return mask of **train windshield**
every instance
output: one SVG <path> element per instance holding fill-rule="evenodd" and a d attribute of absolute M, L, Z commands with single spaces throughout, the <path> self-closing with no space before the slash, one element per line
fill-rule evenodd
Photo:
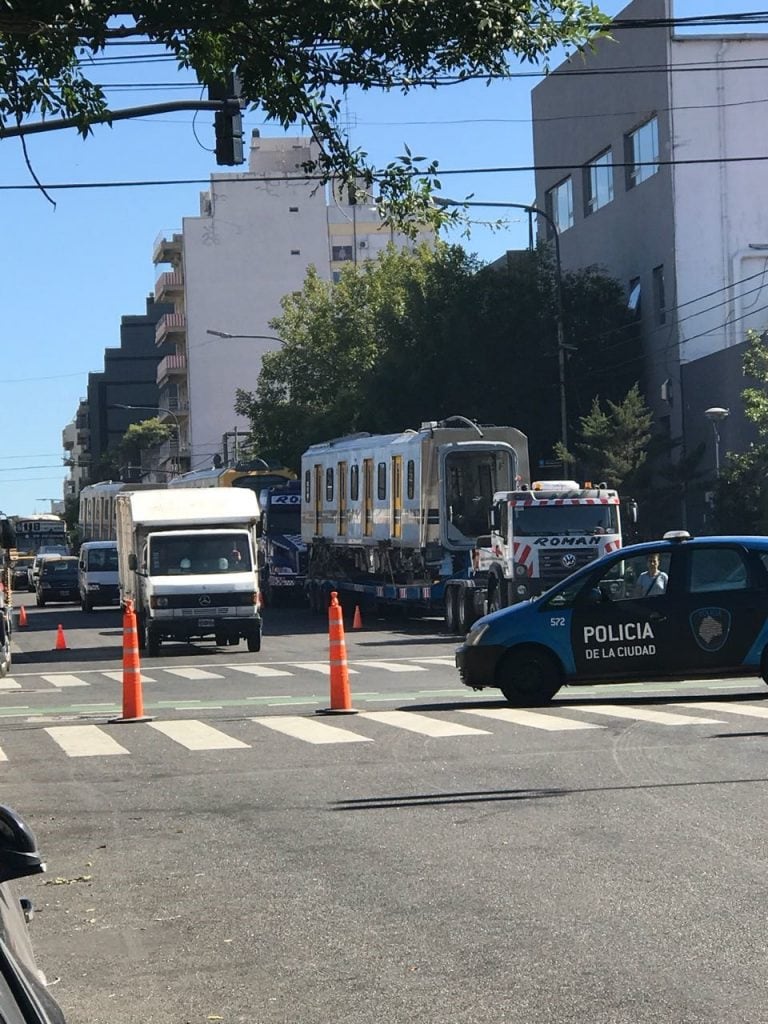
<path fill-rule="evenodd" d="M 489 516 L 494 492 L 513 486 L 516 474 L 516 461 L 514 453 L 506 448 L 494 451 L 485 449 L 481 451 L 469 449 L 450 452 L 445 458 L 445 474 L 446 504 L 448 519 L 448 540 L 455 543 L 475 543 L 477 537 L 489 531 Z"/>

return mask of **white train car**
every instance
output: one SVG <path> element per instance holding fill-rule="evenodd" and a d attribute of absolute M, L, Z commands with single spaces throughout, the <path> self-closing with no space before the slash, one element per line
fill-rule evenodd
<path fill-rule="evenodd" d="M 345 582 L 400 587 L 412 584 L 423 592 L 437 581 L 468 571 L 478 536 L 487 534 L 494 492 L 530 483 L 527 436 L 515 428 L 503 426 L 480 426 L 461 416 L 442 421 L 423 423 L 419 429 L 388 435 L 354 434 L 311 446 L 302 456 L 302 538 L 310 547 L 310 577 L 325 587 L 343 588 Z"/>
<path fill-rule="evenodd" d="M 105 481 L 84 486 L 81 490 L 79 497 L 78 524 L 80 542 L 103 540 L 116 540 L 116 523 L 115 500 L 117 494 L 126 491 L 156 489 L 165 489 L 165 483 L 148 484 Z"/>

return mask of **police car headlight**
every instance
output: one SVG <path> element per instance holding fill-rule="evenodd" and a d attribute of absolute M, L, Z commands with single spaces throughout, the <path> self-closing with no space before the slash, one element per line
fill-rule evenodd
<path fill-rule="evenodd" d="M 490 627 L 490 624 L 484 624 L 472 629 L 467 635 L 465 642 L 467 646 L 475 646 L 479 644 L 483 637 Z"/>
<path fill-rule="evenodd" d="M 528 586 L 525 584 L 518 584 L 515 588 L 515 592 L 518 597 L 525 598 L 528 594 Z"/>
<path fill-rule="evenodd" d="M 515 567 L 515 575 L 519 577 L 527 576 L 527 570 L 525 565 L 521 564 L 517 564 Z"/>

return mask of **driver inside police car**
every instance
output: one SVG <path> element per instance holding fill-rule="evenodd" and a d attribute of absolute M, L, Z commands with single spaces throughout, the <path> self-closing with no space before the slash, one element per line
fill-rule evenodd
<path fill-rule="evenodd" d="M 660 569 L 660 555 L 654 552 L 647 556 L 647 570 L 641 573 L 635 586 L 635 598 L 644 597 L 661 596 L 667 591 L 668 575 Z"/>

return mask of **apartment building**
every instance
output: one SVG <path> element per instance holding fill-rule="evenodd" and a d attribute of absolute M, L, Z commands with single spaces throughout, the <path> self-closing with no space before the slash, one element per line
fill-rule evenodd
<path fill-rule="evenodd" d="M 634 0 L 618 15 L 612 33 L 592 50 L 568 59 L 532 91 L 536 203 L 550 214 L 557 228 L 564 269 L 598 265 L 626 285 L 628 303 L 641 321 L 642 350 L 637 353 L 637 376 L 655 413 L 657 429 L 671 439 L 683 439 L 677 453 L 706 444 L 705 461 L 714 473 L 716 440 L 705 410 L 718 406 L 730 413 L 718 426 L 723 451 L 742 449 L 754 435 L 743 414 L 739 395 L 745 384 L 741 369 L 746 329 L 764 330 L 768 322 L 768 178 L 765 173 L 766 146 L 761 128 L 768 105 L 768 36 L 751 34 L 682 34 L 666 21 L 674 16 L 672 0 Z M 654 27 L 621 28 L 621 20 L 657 21 Z"/>
<path fill-rule="evenodd" d="M 159 274 L 155 292 L 156 301 L 173 303 L 173 311 L 158 321 L 156 343 L 173 345 L 173 351 L 158 363 L 159 406 L 178 425 L 188 458 L 181 468 L 207 468 L 217 456 L 228 462 L 235 461 L 250 424 L 234 412 L 236 389 L 254 390 L 264 354 L 277 349 L 281 343 L 269 322 L 281 312 L 280 300 L 286 294 L 301 289 L 309 266 L 314 265 L 321 277 L 331 282 L 347 264 L 374 257 L 389 243 L 414 244 L 381 224 L 376 211 L 361 199 L 305 179 L 302 165 L 317 154 L 314 144 L 304 137 L 263 138 L 253 133 L 247 173 L 212 175 L 210 188 L 201 195 L 199 215 L 184 218 L 180 230 L 164 233 L 154 243 L 153 262 L 170 267 Z"/>

